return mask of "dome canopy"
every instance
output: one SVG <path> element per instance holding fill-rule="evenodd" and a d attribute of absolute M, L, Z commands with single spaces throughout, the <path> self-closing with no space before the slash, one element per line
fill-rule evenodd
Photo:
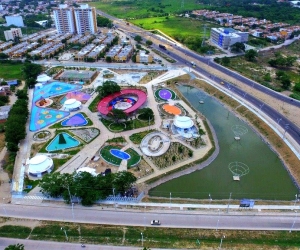
<path fill-rule="evenodd" d="M 53 160 L 47 156 L 45 155 L 36 155 L 36 156 L 30 159 L 29 162 L 29 166 L 28 170 L 29 174 L 36 176 L 46 172 L 50 172 L 53 166 Z"/>
<path fill-rule="evenodd" d="M 93 176 L 97 176 L 96 170 L 89 167 L 84 167 L 82 168 L 81 168 L 77 170 L 76 169 L 76 173 L 87 172 L 91 174 Z"/>
<path fill-rule="evenodd" d="M 50 77 L 45 74 L 42 74 L 37 77 L 37 82 L 46 82 L 50 80 L 52 78 Z"/>
<path fill-rule="evenodd" d="M 81 106 L 81 102 L 76 100 L 76 99 L 71 98 L 73 99 L 68 99 L 64 102 L 63 109 L 64 110 L 72 111 L 73 110 L 78 110 Z"/>
<path fill-rule="evenodd" d="M 176 116 L 174 120 L 174 125 L 179 128 L 186 129 L 190 128 L 194 126 L 194 122 L 189 117 L 185 116 Z"/>

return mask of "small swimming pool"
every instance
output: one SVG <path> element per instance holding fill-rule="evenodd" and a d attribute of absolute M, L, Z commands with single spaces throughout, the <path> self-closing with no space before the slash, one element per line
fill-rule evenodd
<path fill-rule="evenodd" d="M 127 160 L 131 158 L 131 156 L 125 152 L 122 151 L 118 149 L 110 149 L 110 153 L 114 156 L 123 160 Z"/>
<path fill-rule="evenodd" d="M 82 115 L 84 114 L 78 113 L 63 121 L 61 123 L 62 126 L 84 126 L 88 124 L 88 122 L 84 116 Z"/>
<path fill-rule="evenodd" d="M 57 135 L 49 144 L 46 148 L 47 151 L 49 152 L 61 150 L 70 148 L 75 147 L 81 144 L 80 143 L 80 142 L 67 133 L 63 132 L 58 134 Z M 59 143 L 61 135 L 62 135 L 65 141 L 65 143 Z"/>

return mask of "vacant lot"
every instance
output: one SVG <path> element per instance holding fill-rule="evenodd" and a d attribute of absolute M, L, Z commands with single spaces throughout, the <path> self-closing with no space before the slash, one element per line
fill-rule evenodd
<path fill-rule="evenodd" d="M 149 17 L 158 16 L 175 13 L 180 13 L 185 12 L 189 10 L 199 9 L 203 7 L 203 5 L 199 4 L 194 0 L 185 0 L 182 7 L 182 1 L 166 0 L 162 1 L 152 0 L 142 0 L 144 1 L 138 0 L 137 1 L 131 0 L 103 0 L 100 2 L 93 2 L 88 4 L 95 7 L 98 9 L 120 18 L 142 18 Z"/>
<path fill-rule="evenodd" d="M 14 64 L 10 64 L 1 62 L 0 73 L 0 78 L 2 78 L 5 80 L 19 79 L 21 80 L 23 79 L 22 70 L 23 64 L 22 63 Z"/>
<path fill-rule="evenodd" d="M 197 37 L 200 38 L 204 36 L 204 23 L 206 26 L 206 37 L 210 37 L 210 28 L 217 26 L 215 25 L 209 24 L 203 21 L 188 18 L 172 16 L 167 18 L 165 17 L 158 17 L 139 19 L 131 20 L 132 23 L 143 28 L 147 30 L 157 29 L 180 41 L 183 38 L 191 37 L 189 39 Z"/>

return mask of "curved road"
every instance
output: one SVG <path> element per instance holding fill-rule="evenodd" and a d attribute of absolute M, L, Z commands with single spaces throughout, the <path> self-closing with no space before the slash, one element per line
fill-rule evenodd
<path fill-rule="evenodd" d="M 283 95 L 278 93 L 255 82 L 237 73 L 225 68 L 220 65 L 213 62 L 208 58 L 201 56 L 190 50 L 186 48 L 178 46 L 173 46 L 171 50 L 165 50 L 158 47 L 158 42 L 154 42 L 152 46 L 157 49 L 164 53 L 173 58 L 184 65 L 189 65 L 192 63 L 181 56 L 175 52 L 179 51 L 190 57 L 194 58 L 195 63 L 199 62 L 204 63 L 216 70 L 228 75 L 233 78 L 264 93 L 269 95 L 277 99 L 295 106 L 300 107 L 300 101 L 295 100 Z M 274 109 L 257 98 L 247 93 L 241 89 L 234 85 L 229 83 L 218 77 L 212 74 L 208 71 L 199 67 L 192 69 L 208 78 L 213 78 L 214 81 L 219 83 L 223 82 L 228 89 L 228 90 L 233 92 L 241 98 L 246 100 L 268 116 L 276 123 L 281 126 L 284 132 L 289 134 L 297 143 L 300 147 L 300 128 L 297 126 L 283 115 Z M 119 26 L 125 30 L 129 28 L 138 32 L 144 31 L 143 29 L 133 25 L 128 26 L 123 20 L 118 19 L 100 11 L 96 11 L 100 14 L 117 22 Z M 145 30 L 145 34 L 152 36 L 156 36 L 153 34 L 146 31 Z M 159 43 L 168 45 L 171 44 L 164 41 Z M 132 34 L 134 35 L 134 31 Z"/>

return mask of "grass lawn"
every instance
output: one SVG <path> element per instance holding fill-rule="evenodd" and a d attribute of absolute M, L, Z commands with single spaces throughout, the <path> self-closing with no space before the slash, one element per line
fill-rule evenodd
<path fill-rule="evenodd" d="M 183 37 L 199 37 L 199 38 L 203 37 L 204 33 L 203 25 L 206 24 L 207 28 L 206 29 L 206 37 L 210 37 L 210 28 L 218 26 L 218 25 L 205 22 L 204 21 L 187 18 L 174 16 L 170 16 L 167 20 L 165 17 L 158 17 L 139 19 L 131 20 L 132 23 L 143 28 L 147 30 L 157 29 L 176 39 Z"/>
<path fill-rule="evenodd" d="M 4 78 L 4 80 L 8 80 L 17 79 L 23 80 L 22 70 L 23 64 L 24 63 L 11 64 L 3 62 L 1 62 L 0 73 L 0 78 Z"/>
<path fill-rule="evenodd" d="M 223 249 L 296 249 L 299 244 L 299 240 L 300 232 L 296 231 L 290 233 L 287 231 L 256 231 L 234 230 L 221 230 L 217 231 L 210 229 L 183 229 L 156 227 L 139 227 L 116 225 L 101 225 L 72 223 L 56 222 L 40 222 L 37 227 L 32 220 L 32 232 L 30 227 L 6 225 L 0 227 L 0 237 L 19 238 L 33 240 L 47 240 L 61 242 L 66 242 L 65 233 L 61 230 L 62 226 L 68 236 L 69 242 L 80 242 L 93 244 L 132 246 L 136 247 L 141 246 L 141 231 L 143 234 L 143 246 L 149 248 L 188 249 L 217 249 L 220 244 L 220 240 L 223 235 L 227 236 L 222 243 Z M 80 227 L 80 234 L 77 228 Z M 10 223 L 10 218 L 7 222 Z M 200 241 L 201 247 L 199 246 Z"/>
<path fill-rule="evenodd" d="M 185 0 L 183 9 L 181 6 L 182 1 L 166 0 L 163 1 L 151 0 L 135 1 L 121 0 L 103 0 L 100 2 L 92 2 L 88 4 L 95 7 L 98 9 L 108 13 L 119 18 L 131 18 L 146 17 L 162 15 L 167 13 L 170 14 L 174 13 L 185 12 L 189 10 L 199 9 L 203 7 L 203 5 L 199 4 L 194 0 Z"/>
<path fill-rule="evenodd" d="M 141 157 L 134 149 L 130 148 L 124 151 L 129 154 L 131 157 L 127 162 L 127 166 L 130 167 L 136 165 L 141 159 Z"/>
<path fill-rule="evenodd" d="M 136 129 L 149 126 L 149 122 L 147 121 L 143 121 L 136 119 L 132 120 L 134 121 L 129 120 L 124 122 L 121 124 L 114 124 L 110 126 L 114 131 L 112 132 L 116 132 L 116 133 L 124 131 L 128 131 L 134 129 Z M 109 130 L 109 125 L 115 122 L 101 118 L 100 120 Z M 154 120 L 152 120 L 151 122 L 150 120 L 150 125 L 152 125 L 154 124 Z M 125 123 L 126 127 L 124 125 Z"/>
<path fill-rule="evenodd" d="M 143 138 L 148 134 L 155 131 L 156 130 L 148 130 L 138 133 L 133 134 L 130 136 L 129 137 L 130 140 L 135 144 L 140 144 Z"/>
<path fill-rule="evenodd" d="M 122 159 L 119 158 L 112 155 L 110 152 L 111 149 L 121 149 L 121 147 L 120 146 L 116 146 L 108 145 L 104 147 L 103 147 L 100 152 L 100 154 L 104 159 L 106 161 L 114 165 L 118 165 L 119 166 L 122 160 Z"/>
<path fill-rule="evenodd" d="M 99 102 L 101 99 L 99 95 L 97 95 L 91 103 L 88 108 L 91 112 L 97 112 L 97 106 Z"/>

